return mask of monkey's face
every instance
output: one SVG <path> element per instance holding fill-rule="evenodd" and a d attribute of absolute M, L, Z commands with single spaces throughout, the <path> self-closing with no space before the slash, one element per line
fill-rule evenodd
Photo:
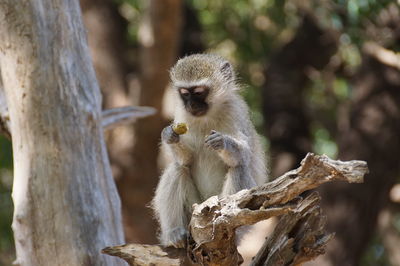
<path fill-rule="evenodd" d="M 181 98 L 183 102 L 185 109 L 192 115 L 197 117 L 202 116 L 206 114 L 209 108 L 209 104 L 207 103 L 206 99 L 209 93 L 209 88 L 205 86 L 195 86 L 197 87 L 183 88 L 179 88 L 178 91 Z"/>

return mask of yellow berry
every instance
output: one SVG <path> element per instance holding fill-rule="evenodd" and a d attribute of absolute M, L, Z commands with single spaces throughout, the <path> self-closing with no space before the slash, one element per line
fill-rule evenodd
<path fill-rule="evenodd" d="M 174 124 L 172 128 L 175 133 L 179 135 L 185 134 L 188 130 L 188 128 L 186 124 L 184 123 L 176 123 L 178 124 Z"/>

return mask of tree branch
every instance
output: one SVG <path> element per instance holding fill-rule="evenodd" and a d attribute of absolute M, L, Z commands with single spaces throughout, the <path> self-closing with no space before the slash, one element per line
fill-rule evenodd
<path fill-rule="evenodd" d="M 125 107 L 115 108 L 104 110 L 102 112 L 102 125 L 104 130 L 109 130 L 121 125 L 131 123 L 137 119 L 137 118 L 141 118 L 145 117 L 150 116 L 156 113 L 156 109 L 151 107 L 137 106 L 127 106 Z"/>
<path fill-rule="evenodd" d="M 321 209 L 319 206 L 320 199 L 318 193 L 314 192 L 306 198 L 291 212 L 283 216 L 280 219 L 272 235 L 268 238 L 252 261 L 251 266 L 266 265 L 270 266 L 283 265 L 296 265 L 312 259 L 324 253 L 325 247 L 328 242 L 333 236 L 333 234 L 326 234 L 324 230 L 326 222 L 326 216 L 321 214 Z"/>
<path fill-rule="evenodd" d="M 383 64 L 398 69 L 396 70 L 400 70 L 400 56 L 399 54 L 395 52 L 385 48 L 374 42 L 370 41 L 365 43 L 363 47 L 363 51 L 367 54 L 373 57 L 377 60 Z"/>
<path fill-rule="evenodd" d="M 191 235 L 188 242 L 187 253 L 192 261 L 204 265 L 237 265 L 241 263 L 242 259 L 236 248 L 235 239 L 235 229 L 244 225 L 250 225 L 274 216 L 284 215 L 274 232 L 268 239 L 255 258 L 252 265 L 294 265 L 311 259 L 324 252 L 325 245 L 332 238 L 331 234 L 325 233 L 324 229 L 326 217 L 321 214 L 318 193 L 313 193 L 304 199 L 298 195 L 324 183 L 336 180 L 346 181 L 352 183 L 359 183 L 363 181 L 363 176 L 369 172 L 365 161 L 351 161 L 345 162 L 333 160 L 324 155 L 320 156 L 309 153 L 301 163 L 300 167 L 287 173 L 271 182 L 264 185 L 221 198 L 214 196 L 200 204 L 195 204 L 190 224 Z M 150 254 L 156 262 L 160 257 L 159 253 L 150 252 L 155 247 L 139 245 L 143 250 L 139 252 L 132 252 L 132 244 L 123 246 L 105 248 L 103 252 L 110 255 L 121 257 L 133 265 L 147 265 L 141 263 L 145 249 L 149 249 L 146 256 Z M 184 265 L 185 255 L 173 265 Z M 165 249 L 157 248 L 164 251 L 163 256 L 169 256 Z"/>
<path fill-rule="evenodd" d="M 136 119 L 145 117 L 150 116 L 156 113 L 155 109 L 151 107 L 126 106 L 126 107 L 115 108 L 104 110 L 102 112 L 102 126 L 104 130 L 109 130 L 122 125 L 131 123 L 135 121 Z M 0 134 L 4 135 L 11 140 L 10 122 L 8 108 L 5 97 L 2 85 L 0 82 Z"/>

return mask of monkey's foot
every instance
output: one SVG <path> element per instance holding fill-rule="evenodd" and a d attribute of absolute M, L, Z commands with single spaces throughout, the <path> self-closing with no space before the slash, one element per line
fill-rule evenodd
<path fill-rule="evenodd" d="M 176 227 L 168 232 L 165 241 L 167 246 L 172 246 L 176 248 L 185 248 L 187 240 L 188 233 L 187 229 L 186 229 L 182 227 Z"/>
<path fill-rule="evenodd" d="M 205 142 L 206 145 L 214 149 L 215 150 L 221 150 L 225 148 L 225 136 L 221 134 L 221 133 L 214 130 L 212 130 L 210 134 L 206 137 Z"/>

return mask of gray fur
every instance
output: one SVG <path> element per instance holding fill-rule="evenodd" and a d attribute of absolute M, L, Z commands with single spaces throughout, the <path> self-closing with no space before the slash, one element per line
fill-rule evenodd
<path fill-rule="evenodd" d="M 179 136 L 173 132 L 170 126 L 164 129 L 162 135 L 162 148 L 172 160 L 162 175 L 153 202 L 153 207 L 161 227 L 160 240 L 162 244 L 183 248 L 192 209 L 192 204 L 201 202 L 213 195 L 224 196 L 264 183 L 267 177 L 264 154 L 257 134 L 249 118 L 248 108 L 242 98 L 237 94 L 238 88 L 234 80 L 234 75 L 232 65 L 227 66 L 227 61 L 219 56 L 201 54 L 186 57 L 178 61 L 171 71 L 171 77 L 174 87 L 187 87 L 206 84 L 210 89 L 210 93 L 207 98 L 210 108 L 205 116 L 194 117 L 185 110 L 176 90 L 177 102 L 174 123 L 186 123 L 189 129 L 187 133 Z"/>

